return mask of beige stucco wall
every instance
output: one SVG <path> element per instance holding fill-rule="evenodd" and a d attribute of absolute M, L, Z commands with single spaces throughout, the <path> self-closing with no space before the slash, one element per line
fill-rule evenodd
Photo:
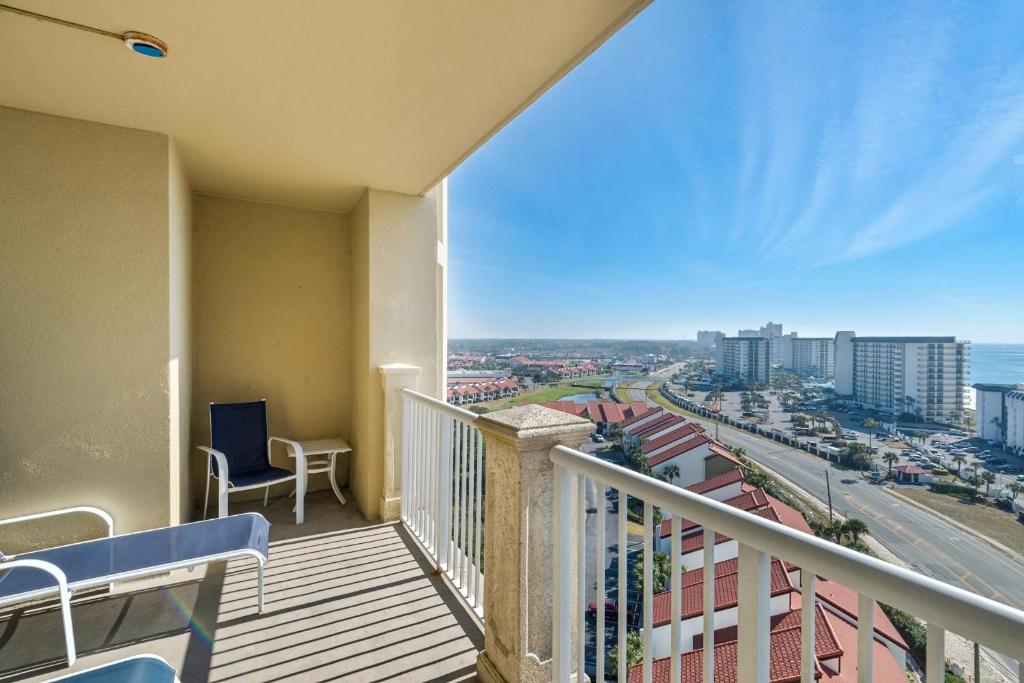
<path fill-rule="evenodd" d="M 125 531 L 167 524 L 170 520 L 170 405 L 168 377 L 172 338 L 179 342 L 188 335 L 169 331 L 169 293 L 181 288 L 171 283 L 169 213 L 170 146 L 168 136 L 0 107 L 0 493 L 0 517 L 79 504 L 95 504 L 113 513 L 119 529 Z M 176 218 L 178 243 L 185 239 L 187 221 Z M 74 534 L 75 526 L 58 525 L 64 536 Z M 183 311 L 175 326 L 186 329 Z M 175 193 L 182 199 L 179 177 Z"/>
<path fill-rule="evenodd" d="M 349 437 L 352 405 L 350 283 L 352 266 L 347 221 L 344 215 L 239 200 L 196 195 L 194 207 L 195 268 L 194 272 L 195 374 L 193 409 L 193 444 L 209 445 L 209 403 L 268 399 L 269 433 L 296 439 L 336 436 Z M 192 450 L 194 499 L 201 505 L 206 467 L 199 453 Z M 282 452 L 273 453 L 274 465 L 293 468 L 289 458 Z M 339 481 L 347 480 L 348 458 L 339 459 Z M 325 475 L 311 478 L 311 490 L 327 486 Z M 272 491 L 272 495 L 288 494 L 292 485 L 285 484 Z M 234 501 L 247 495 L 243 492 L 230 497 Z"/>
<path fill-rule="evenodd" d="M 351 487 L 362 513 L 371 519 L 379 516 L 384 476 L 384 399 L 379 366 L 390 363 L 406 363 L 423 368 L 418 385 L 419 391 L 438 396 L 443 382 L 443 301 L 442 288 L 444 267 L 438 261 L 438 241 L 442 236 L 440 203 L 444 191 L 440 188 L 423 197 L 405 195 L 369 189 L 349 215 L 352 245 L 353 398 L 352 444 L 355 452 L 352 463 Z"/>
<path fill-rule="evenodd" d="M 190 434 L 192 403 L 192 372 L 193 368 L 192 283 L 193 254 L 192 231 L 192 194 L 181 158 L 172 140 L 168 157 L 168 231 L 169 293 L 168 328 L 169 354 L 168 368 L 169 412 L 169 442 L 170 524 L 177 524 L 189 520 L 191 505 L 189 462 Z"/>

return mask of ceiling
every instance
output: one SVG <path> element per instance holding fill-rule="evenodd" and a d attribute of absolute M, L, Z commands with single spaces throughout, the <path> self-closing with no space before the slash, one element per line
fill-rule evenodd
<path fill-rule="evenodd" d="M 126 0 L 3 0 L 6 4 L 119 33 L 131 29 L 156 35 L 170 46 L 166 60 L 138 57 L 114 39 L 0 11 L 0 105 L 170 134 L 176 140 L 195 191 L 346 212 L 368 186 L 411 194 L 426 192 L 503 125 L 645 6 L 648 0 Z"/>

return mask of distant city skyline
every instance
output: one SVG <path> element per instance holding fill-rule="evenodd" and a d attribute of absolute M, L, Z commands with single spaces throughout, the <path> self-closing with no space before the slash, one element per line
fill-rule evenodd
<path fill-rule="evenodd" d="M 953 335 L 976 342 L 1024 342 L 1024 319 L 1015 300 L 1024 235 L 1024 4 L 1008 2 L 974 3 L 655 3 L 457 169 L 449 179 L 449 332 L 452 337 L 694 339 L 697 329 L 719 329 L 729 334 L 773 320 L 805 336 L 830 336 L 841 329 L 864 335 Z"/>

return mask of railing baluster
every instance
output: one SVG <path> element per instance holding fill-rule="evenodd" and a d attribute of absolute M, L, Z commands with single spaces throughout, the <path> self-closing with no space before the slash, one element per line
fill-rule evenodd
<path fill-rule="evenodd" d="M 626 653 L 628 604 L 628 588 L 627 573 L 628 561 L 627 530 L 627 513 L 628 495 L 621 487 L 617 492 L 617 584 L 618 590 L 617 613 L 617 679 L 619 683 L 627 683 L 627 664 Z"/>
<path fill-rule="evenodd" d="M 577 475 L 577 526 L 576 530 L 577 540 L 577 595 L 576 612 L 579 642 L 577 644 L 577 676 L 581 681 L 585 667 L 585 657 L 586 645 L 585 641 L 586 625 L 585 621 L 587 604 L 586 595 L 586 532 L 585 528 L 586 520 L 586 478 L 581 475 Z"/>
<path fill-rule="evenodd" d="M 475 574 L 474 594 L 473 603 L 475 607 L 482 607 L 482 580 L 481 553 L 482 543 L 483 487 L 484 477 L 483 473 L 484 465 L 483 455 L 484 447 L 482 433 L 479 438 L 474 441 L 474 448 L 471 454 L 475 459 L 477 464 L 476 473 L 476 490 L 474 502 L 475 516 L 474 551 L 473 570 Z M 476 428 L 471 428 L 472 432 L 477 432 Z"/>
<path fill-rule="evenodd" d="M 815 652 L 816 606 L 816 577 L 813 572 L 809 572 L 801 568 L 801 592 L 802 596 L 801 619 L 801 683 L 815 683 L 815 665 L 816 657 Z"/>
<path fill-rule="evenodd" d="M 409 459 L 411 416 L 411 400 L 406 396 L 402 395 L 402 438 L 401 461 L 401 470 L 399 474 L 399 490 L 403 492 L 400 497 L 400 516 L 404 521 L 408 522 L 408 495 L 407 480 L 409 469 Z"/>
<path fill-rule="evenodd" d="M 571 664 L 571 647 L 570 612 L 572 548 L 569 546 L 571 513 L 571 475 L 564 467 L 554 465 L 554 527 L 553 616 L 553 656 L 552 677 L 553 683 L 559 683 L 570 680 Z"/>
<path fill-rule="evenodd" d="M 595 666 L 596 680 L 601 682 L 605 680 L 604 668 L 605 632 L 605 610 L 606 588 L 605 555 L 606 538 L 605 523 L 606 494 L 607 488 L 604 484 L 596 482 L 596 536 L 595 549 L 596 601 L 595 646 Z"/>
<path fill-rule="evenodd" d="M 438 459 L 437 495 L 438 502 L 437 509 L 438 521 L 435 528 L 435 543 L 437 547 L 436 555 L 439 566 L 444 572 L 450 568 L 446 561 L 450 544 L 450 532 L 452 520 L 452 511 L 450 506 L 452 481 L 451 474 L 451 456 L 454 426 L 455 422 L 448 416 L 441 416 L 442 431 L 441 446 Z"/>
<path fill-rule="evenodd" d="M 767 683 L 769 671 L 770 557 L 764 553 L 741 542 L 739 546 L 738 597 L 738 650 L 745 653 L 738 661 L 738 683 Z"/>
<path fill-rule="evenodd" d="M 460 546 L 461 563 L 459 577 L 459 585 L 464 595 L 469 596 L 468 586 L 469 562 L 470 554 L 468 548 L 471 540 L 469 522 L 470 489 L 469 485 L 474 473 L 472 453 L 470 452 L 459 472 L 459 485 L 462 491 L 462 505 L 460 512 L 462 527 L 462 537 Z"/>
<path fill-rule="evenodd" d="M 458 558 L 458 545 L 457 541 L 459 532 L 458 503 L 457 504 L 458 489 L 455 478 L 458 471 L 460 454 L 465 447 L 466 427 L 462 422 L 456 422 L 456 435 L 454 447 L 450 456 L 452 484 L 449 502 L 453 510 L 451 530 L 448 555 L 449 559 L 449 571 L 455 575 Z"/>
<path fill-rule="evenodd" d="M 858 679 L 859 683 L 869 683 L 873 680 L 874 628 L 874 610 L 875 602 L 871 597 L 861 593 L 858 597 Z"/>
<path fill-rule="evenodd" d="M 670 523 L 672 525 L 670 566 L 671 574 L 670 586 L 671 590 L 671 683 L 681 683 L 681 660 L 682 652 L 681 648 L 682 594 L 681 551 L 681 536 L 682 518 L 676 515 L 671 518 Z"/>
<path fill-rule="evenodd" d="M 704 607 L 703 616 L 704 682 L 710 683 L 714 682 L 715 660 L 714 650 L 715 640 L 715 612 L 713 608 L 708 609 L 709 605 L 715 605 L 715 551 L 714 546 L 715 532 L 705 526 L 703 532 L 703 603 Z"/>
<path fill-rule="evenodd" d="M 941 626 L 929 623 L 927 627 L 926 652 L 926 681 L 945 681 L 945 631 Z"/>
<path fill-rule="evenodd" d="M 643 596 L 642 600 L 643 618 L 642 648 L 643 652 L 642 673 L 644 683 L 652 683 L 652 658 L 653 654 L 651 644 L 653 628 L 653 579 L 652 575 L 653 567 L 653 505 L 644 500 L 643 525 L 644 529 L 643 550 Z"/>
<path fill-rule="evenodd" d="M 465 458 L 466 444 L 464 443 L 455 455 L 453 474 L 453 518 L 455 518 L 453 536 L 453 550 L 454 560 L 451 573 L 455 583 L 462 588 L 459 582 L 463 560 L 462 548 L 464 544 L 461 540 L 464 529 L 463 517 L 461 513 L 463 502 L 461 481 L 465 465 Z"/>

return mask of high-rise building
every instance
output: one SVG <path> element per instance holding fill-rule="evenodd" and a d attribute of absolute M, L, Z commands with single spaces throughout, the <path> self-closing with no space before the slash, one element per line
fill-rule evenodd
<path fill-rule="evenodd" d="M 1019 454 L 1024 453 L 1024 390 L 1014 390 L 1006 394 L 1006 432 L 1005 443 L 1007 448 Z"/>
<path fill-rule="evenodd" d="M 771 362 L 775 364 L 782 364 L 784 360 L 783 346 L 781 342 L 783 326 L 781 323 L 776 323 L 769 321 L 766 325 L 762 326 L 759 331 L 760 336 L 769 340 L 771 344 Z"/>
<path fill-rule="evenodd" d="M 853 339 L 856 333 L 852 331 L 838 331 L 834 338 L 834 388 L 837 395 L 844 397 L 853 397 Z"/>
<path fill-rule="evenodd" d="M 777 362 L 785 369 L 793 370 L 794 364 L 794 350 L 793 343 L 799 336 L 797 332 L 792 332 L 786 335 L 783 335 L 772 341 L 773 345 L 773 352 L 777 349 Z"/>
<path fill-rule="evenodd" d="M 760 330 L 748 329 L 742 329 L 738 331 L 737 336 L 745 338 L 754 337 L 760 337 L 761 335 Z"/>
<path fill-rule="evenodd" d="M 728 380 L 747 383 L 768 384 L 770 376 L 771 355 L 769 339 L 758 336 L 756 337 L 726 337 L 721 340 L 716 353 L 716 374 Z"/>
<path fill-rule="evenodd" d="M 780 338 L 790 347 L 791 367 L 796 373 L 813 376 L 819 378 L 832 378 L 835 373 L 835 347 L 833 338 L 811 338 L 785 337 Z"/>
<path fill-rule="evenodd" d="M 852 396 L 853 400 L 866 406 L 894 413 L 912 413 L 924 420 L 944 422 L 963 420 L 966 388 L 970 372 L 970 344 L 951 337 L 858 337 L 853 333 L 839 332 L 835 340 L 835 360 L 836 392 L 840 395 Z"/>
<path fill-rule="evenodd" d="M 699 330 L 697 333 L 697 341 L 699 346 L 709 349 L 716 348 L 719 342 L 719 340 L 725 337 L 724 333 L 720 331 Z"/>

